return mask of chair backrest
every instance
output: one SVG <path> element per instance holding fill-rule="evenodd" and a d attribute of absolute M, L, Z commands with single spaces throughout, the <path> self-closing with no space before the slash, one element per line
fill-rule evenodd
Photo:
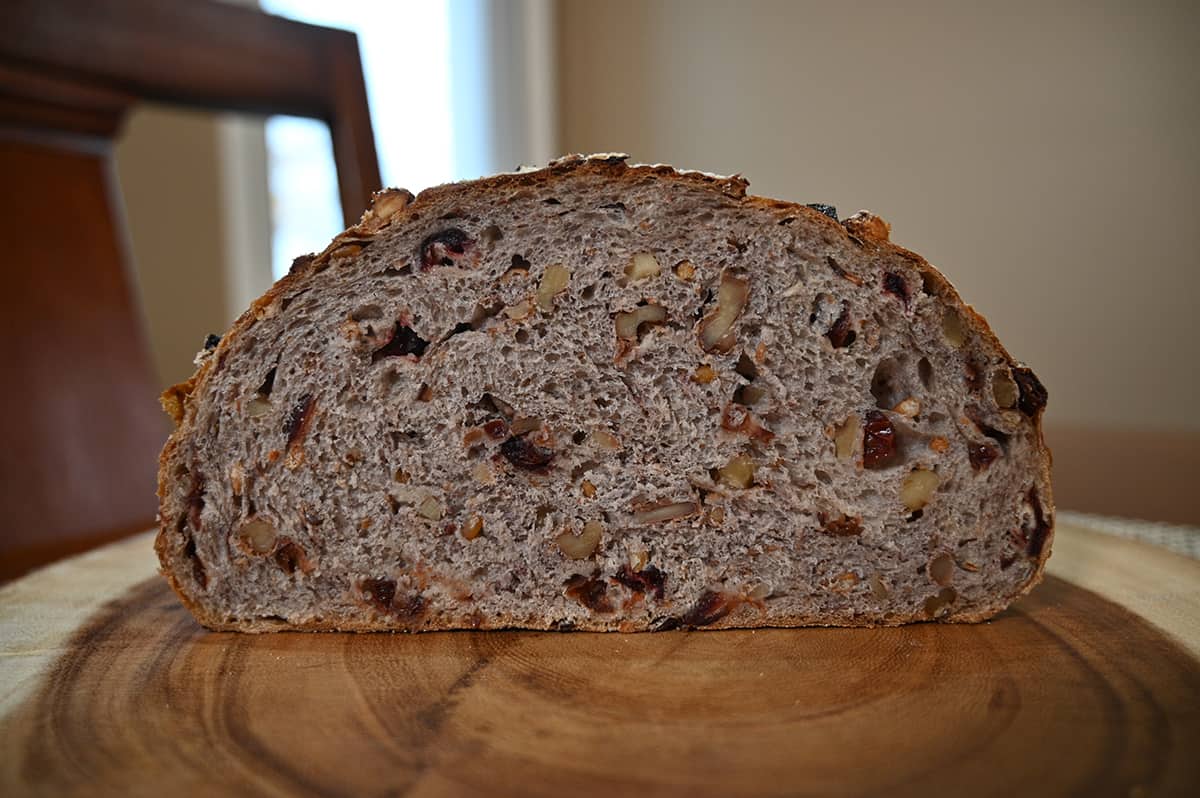
<path fill-rule="evenodd" d="M 290 114 L 323 119 L 330 125 L 345 220 L 355 222 L 380 182 L 356 38 L 351 33 L 301 24 L 218 2 L 131 0 L 9 0 L 0 29 L 0 236 L 5 245 L 0 282 L 0 336 L 4 343 L 3 389 L 0 397 L 0 580 L 40 563 L 153 525 L 156 458 L 167 431 L 129 278 L 127 235 L 113 175 L 112 144 L 128 111 L 142 100 L 208 109 Z"/>

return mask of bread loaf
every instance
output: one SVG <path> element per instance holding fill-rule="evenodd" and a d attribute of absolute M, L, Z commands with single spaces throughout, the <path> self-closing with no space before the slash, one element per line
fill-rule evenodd
<path fill-rule="evenodd" d="M 978 621 L 996 614 L 1041 579 L 1054 526 L 1048 455 L 1040 430 L 1046 392 L 1031 370 L 1011 359 L 980 316 L 920 257 L 889 242 L 889 225 L 865 211 L 840 222 L 834 210 L 749 196 L 745 180 L 626 163 L 623 156 L 572 156 L 543 169 L 432 188 L 415 197 L 399 189 L 382 192 L 361 220 L 317 256 L 306 256 L 200 355 L 193 379 L 164 393 L 163 404 L 178 425 L 161 454 L 158 552 L 165 576 L 200 622 L 214 630 L 408 630 L 509 627 L 624 631 L 798 625 L 890 625 L 918 621 Z"/>

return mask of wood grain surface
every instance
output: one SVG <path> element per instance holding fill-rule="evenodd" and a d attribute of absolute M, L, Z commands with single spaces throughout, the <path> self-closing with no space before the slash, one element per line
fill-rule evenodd
<path fill-rule="evenodd" d="M 133 584 L 83 621 L 62 644 L 40 639 L 56 656 L 19 700 L 0 706 L 0 794 L 337 795 L 958 795 L 1193 795 L 1200 780 L 1200 667 L 1193 651 L 1132 611 L 1056 576 L 991 623 L 971 626 L 922 625 L 880 630 L 772 630 L 621 635 L 522 632 L 401 635 L 284 634 L 253 636 L 208 633 L 200 629 L 158 578 L 146 578 L 147 560 L 120 576 Z M 58 567 L 0 591 L 0 612 L 24 606 L 48 585 L 60 591 L 73 572 Z M 1176 557 L 1176 571 L 1141 587 L 1194 609 L 1191 584 L 1200 565 Z M 8 614 L 0 631 L 12 641 L 23 633 Z M 1068 549 L 1105 536 L 1066 534 Z"/>

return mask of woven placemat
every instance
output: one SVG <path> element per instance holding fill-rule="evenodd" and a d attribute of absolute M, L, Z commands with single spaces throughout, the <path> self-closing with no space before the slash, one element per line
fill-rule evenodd
<path fill-rule="evenodd" d="M 1064 523 L 1083 527 L 1095 531 L 1157 545 L 1179 554 L 1200 560 L 1200 527 L 1131 519 L 1070 511 L 1058 511 L 1057 518 Z"/>

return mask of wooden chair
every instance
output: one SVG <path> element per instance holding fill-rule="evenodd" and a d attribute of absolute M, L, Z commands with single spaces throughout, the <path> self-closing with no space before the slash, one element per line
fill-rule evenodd
<path fill-rule="evenodd" d="M 380 182 L 356 38 L 352 33 L 307 25 L 216 2 L 158 2 L 146 0 L 8 0 L 0 27 L 0 238 L 4 245 L 0 305 L 0 338 L 6 351 L 0 405 L 0 579 L 10 578 L 38 564 L 154 525 L 157 455 L 169 428 L 156 402 L 157 389 L 129 279 L 127 236 L 113 175 L 113 142 L 128 111 L 142 100 L 208 109 L 289 114 L 323 119 L 330 125 L 346 224 L 356 221 Z"/>

